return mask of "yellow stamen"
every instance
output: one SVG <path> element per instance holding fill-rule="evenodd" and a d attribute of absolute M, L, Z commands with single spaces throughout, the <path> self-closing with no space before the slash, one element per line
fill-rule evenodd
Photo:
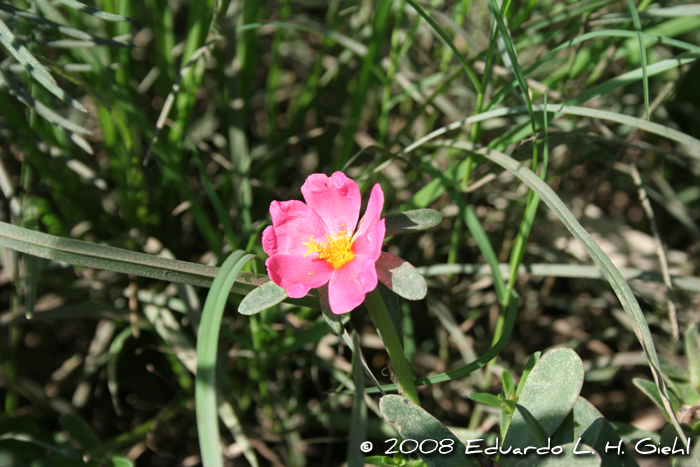
<path fill-rule="evenodd" d="M 316 242 L 311 235 L 309 242 L 304 242 L 303 245 L 307 247 L 308 251 L 304 255 L 304 257 L 311 253 L 317 253 L 319 259 L 324 259 L 336 269 L 339 269 L 354 258 L 354 253 L 352 250 L 353 242 L 352 237 L 344 230 L 324 237 L 320 242 Z"/>

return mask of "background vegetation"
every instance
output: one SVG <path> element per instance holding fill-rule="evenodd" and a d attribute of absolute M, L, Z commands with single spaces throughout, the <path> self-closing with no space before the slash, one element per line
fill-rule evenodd
<path fill-rule="evenodd" d="M 510 171 L 492 162 L 484 148 L 507 154 L 538 173 L 627 278 L 650 328 L 676 411 L 696 427 L 700 368 L 695 324 L 700 320 L 700 92 L 700 6 L 674 2 L 595 0 L 571 1 L 415 1 L 101 0 L 86 6 L 72 0 L 0 1 L 0 55 L 0 220 L 56 236 L 218 267 L 233 250 L 257 254 L 246 270 L 265 273 L 260 238 L 271 200 L 300 199 L 300 186 L 310 173 L 343 170 L 358 182 L 365 197 L 374 182 L 383 185 L 386 214 L 427 207 L 441 211 L 443 222 L 430 230 L 389 239 L 385 249 L 418 266 L 428 281 L 428 296 L 423 301 L 401 301 L 405 352 L 418 378 L 461 367 L 485 353 L 503 332 L 505 290 L 519 292 L 516 326 L 497 359 L 471 375 L 419 388 L 423 408 L 464 438 L 498 434 L 499 410 L 470 400 L 469 393 L 500 393 L 504 368 L 517 380 L 531 354 L 558 346 L 575 349 L 586 369 L 582 394 L 602 412 L 626 441 L 650 432 L 657 440 L 668 416 L 648 398 L 655 390 L 634 378 L 653 379 L 632 323 L 599 269 L 557 216 Z M 63 260 L 50 261 L 14 252 L 16 235 L 3 227 L 0 332 L 0 465 L 120 465 L 193 466 L 201 462 L 194 407 L 195 332 L 214 269 L 191 267 L 208 281 L 185 280 L 165 268 L 157 279 L 95 256 L 88 267 L 73 257 L 56 257 L 52 244 L 40 256 Z M 219 409 L 227 465 L 340 466 L 346 461 L 353 398 L 352 355 L 344 340 L 331 334 L 314 301 L 280 304 L 251 317 L 235 313 L 242 295 L 231 294 L 222 323 L 218 350 L 219 382 L 226 405 Z M 387 355 L 363 306 L 351 313 L 346 328 L 357 330 L 368 366 L 382 384 L 390 384 Z M 379 446 L 394 435 L 390 425 L 370 410 L 366 437 Z M 505 282 L 486 263 L 499 263 Z M 664 457 L 641 462 L 668 465 Z M 375 395 L 365 398 L 377 412 Z"/>

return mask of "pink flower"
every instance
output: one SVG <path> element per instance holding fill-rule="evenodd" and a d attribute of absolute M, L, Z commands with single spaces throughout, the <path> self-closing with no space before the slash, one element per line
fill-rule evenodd
<path fill-rule="evenodd" d="M 321 174 L 313 174 L 308 177 L 301 189 L 306 204 L 300 201 L 272 202 L 270 208 L 272 223 L 263 233 L 263 249 L 270 256 L 266 262 L 268 273 L 274 283 L 285 289 L 290 298 L 300 298 L 306 295 L 310 289 L 321 287 L 328 283 L 329 305 L 334 314 L 350 312 L 364 301 L 365 295 L 376 288 L 378 281 L 375 263 L 379 258 L 385 234 L 385 220 L 380 218 L 384 202 L 383 191 L 378 183 L 373 187 L 365 214 L 358 227 L 361 197 L 357 184 L 341 172 L 335 172 L 331 177 Z"/>

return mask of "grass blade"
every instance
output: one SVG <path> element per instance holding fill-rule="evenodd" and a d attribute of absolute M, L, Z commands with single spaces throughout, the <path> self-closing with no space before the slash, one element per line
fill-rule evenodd
<path fill-rule="evenodd" d="M 642 68 L 644 97 L 646 116 L 647 122 L 650 118 L 649 109 L 649 92 L 647 70 L 647 60 L 646 47 L 643 40 L 641 23 L 640 21 L 639 14 L 634 4 L 633 0 L 627 0 L 631 12 L 639 43 Z"/>
<path fill-rule="evenodd" d="M 104 38 L 67 26 L 18 8 L 4 2 L 0 2 L 0 10 L 5 11 L 13 15 L 24 18 L 35 23 L 57 31 L 65 35 L 76 39 L 94 42 L 98 44 L 116 47 L 133 47 L 133 44 L 126 43 Z M 43 10 L 46 0 L 36 0 L 37 6 Z"/>
<path fill-rule="evenodd" d="M 8 88 L 9 92 L 21 102 L 34 110 L 41 116 L 50 122 L 62 127 L 74 133 L 89 135 L 89 131 L 57 114 L 42 103 L 36 100 L 13 79 L 7 74 L 0 70 L 0 87 L 4 86 Z"/>
<path fill-rule="evenodd" d="M 534 173 L 506 154 L 487 148 L 474 149 L 473 145 L 460 141 L 451 142 L 447 141 L 443 144 L 448 147 L 460 147 L 480 154 L 504 168 L 520 179 L 539 195 L 578 240 L 601 269 L 621 303 L 634 328 L 635 333 L 647 358 L 649 365 L 665 406 L 667 414 L 680 436 L 684 436 L 672 407 L 660 368 L 660 365 L 651 334 L 643 313 L 631 289 L 616 267 L 552 189 Z"/>
<path fill-rule="evenodd" d="M 445 45 L 446 45 L 452 50 L 467 74 L 477 93 L 482 93 L 482 86 L 475 73 L 471 67 L 456 47 L 451 39 L 439 25 L 416 3 L 412 0 L 406 0 L 415 10 L 421 17 L 425 19 L 428 23 L 438 35 Z"/>
<path fill-rule="evenodd" d="M 365 387 L 363 367 L 360 363 L 362 359 L 359 354 L 360 350 L 360 344 L 359 335 L 353 331 L 352 338 L 354 349 L 352 361 L 353 375 L 356 391 L 353 399 L 351 419 L 351 425 L 347 457 L 347 463 L 348 467 L 362 467 L 365 465 L 363 452 L 359 449 L 361 443 L 366 439 L 367 413 L 367 409 L 364 398 L 365 394 L 360 389 Z"/>
<path fill-rule="evenodd" d="M 496 21 L 498 29 L 502 37 L 507 53 L 512 65 L 514 73 L 525 98 L 530 117 L 530 121 L 533 137 L 536 133 L 535 121 L 529 89 L 524 75 L 522 69 L 519 64 L 511 38 L 496 0 L 489 0 L 489 4 L 495 21 Z"/>
<path fill-rule="evenodd" d="M 132 21 L 134 19 L 123 16 L 105 12 L 96 9 L 75 0 L 58 0 L 63 4 L 69 7 L 80 11 L 87 14 L 107 21 L 120 22 L 127 22 Z"/>
<path fill-rule="evenodd" d="M 655 134 L 662 136 L 700 151 L 700 140 L 681 132 L 668 127 L 641 119 L 614 112 L 570 105 L 548 105 L 547 112 L 555 113 L 550 119 L 555 119 L 563 115 L 575 115 L 612 121 L 637 128 Z M 504 116 L 524 114 L 528 112 L 528 108 L 524 106 L 515 106 L 496 109 L 467 118 L 435 130 L 404 149 L 399 155 L 405 155 L 439 136 L 468 124 Z M 534 105 L 532 109 L 536 112 L 544 112 L 544 105 Z M 688 156 L 700 160 L 700 155 L 689 152 Z"/>
<path fill-rule="evenodd" d="M 202 458 L 203 467 L 223 467 L 223 460 L 221 452 L 221 443 L 218 422 L 218 409 L 215 378 L 219 330 L 224 309 L 228 299 L 230 290 L 243 266 L 255 256 L 241 251 L 236 251 L 227 258 L 215 278 L 205 303 L 197 340 L 197 368 L 195 390 L 197 427 Z"/>
<path fill-rule="evenodd" d="M 600 279 L 605 278 L 598 266 L 575 264 L 521 264 L 518 270 L 518 274 L 528 274 L 534 277 L 550 277 Z M 435 264 L 433 265 L 416 268 L 424 277 L 447 274 L 468 274 L 485 275 L 491 272 L 490 266 L 481 264 Z M 621 268 L 619 270 L 625 280 L 635 280 L 662 283 L 664 279 L 661 273 L 653 271 L 645 271 L 634 268 Z M 700 294 L 700 278 L 689 276 L 679 276 L 671 275 L 673 286 L 678 289 Z M 508 263 L 499 263 L 498 268 L 502 276 L 508 274 L 509 268 Z"/>
<path fill-rule="evenodd" d="M 134 252 L 114 247 L 59 237 L 25 229 L 6 223 L 0 222 L 0 246 L 21 252 L 52 260 L 64 262 L 70 264 L 102 269 L 156 279 L 205 287 L 211 287 L 213 279 L 218 273 L 218 268 L 141 253 Z M 247 272 L 241 272 L 231 290 L 232 293 L 245 295 L 255 288 L 269 281 L 269 276 Z M 312 295 L 301 299 L 288 299 L 287 302 L 318 309 L 318 300 Z"/>
<path fill-rule="evenodd" d="M 46 88 L 50 92 L 63 101 L 68 103 L 78 110 L 83 112 L 87 112 L 85 108 L 60 88 L 55 80 L 48 71 L 29 51 L 14 35 L 0 18 L 0 42 L 11 55 L 27 69 L 31 76 Z"/>
<path fill-rule="evenodd" d="M 519 295 L 512 289 L 504 326 L 500 339 L 485 353 L 480 357 L 474 361 L 466 365 L 446 372 L 414 380 L 415 386 L 426 385 L 448 381 L 466 376 L 475 371 L 485 366 L 499 354 L 509 339 L 514 327 L 517 315 L 518 300 Z M 365 391 L 368 393 L 374 393 L 392 391 L 397 389 L 397 384 L 383 385 L 379 388 L 370 388 Z"/>

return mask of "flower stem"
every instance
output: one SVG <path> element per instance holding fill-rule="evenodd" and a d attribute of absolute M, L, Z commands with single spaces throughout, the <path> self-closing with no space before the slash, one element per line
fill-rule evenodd
<path fill-rule="evenodd" d="M 379 334 L 384 343 L 392 365 L 396 381 L 403 395 L 408 399 L 418 405 L 420 405 L 419 397 L 414 384 L 414 375 L 406 358 L 404 352 L 403 347 L 400 341 L 378 287 L 374 290 L 366 295 L 365 302 Z"/>

